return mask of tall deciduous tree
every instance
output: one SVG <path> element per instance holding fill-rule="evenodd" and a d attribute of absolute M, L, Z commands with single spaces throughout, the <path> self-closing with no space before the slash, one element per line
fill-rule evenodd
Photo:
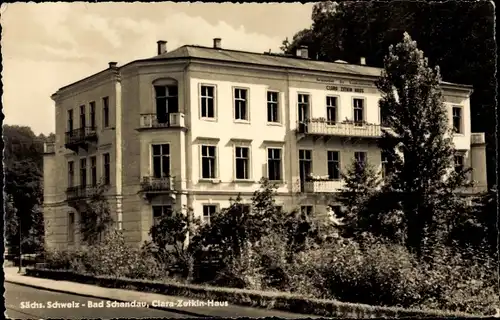
<path fill-rule="evenodd" d="M 3 125 L 4 147 L 5 185 L 4 192 L 8 202 L 6 220 L 6 237 L 9 249 L 13 252 L 19 252 L 19 239 L 23 238 L 23 252 L 29 253 L 38 251 L 43 245 L 43 220 L 41 206 L 43 199 L 42 181 L 43 161 L 43 144 L 46 138 L 43 134 L 36 137 L 30 127 Z M 20 223 L 22 236 L 19 235 L 19 225 Z"/>
<path fill-rule="evenodd" d="M 466 201 L 455 191 L 467 185 L 467 169 L 454 171 L 454 152 L 451 129 L 448 124 L 447 111 L 443 101 L 440 85 L 441 78 L 439 68 L 431 68 L 423 53 L 406 32 L 403 41 L 395 46 L 390 46 L 388 54 L 384 60 L 384 68 L 381 76 L 376 84 L 382 96 L 379 105 L 387 126 L 391 128 L 392 134 L 397 137 L 399 153 L 387 144 L 381 144 L 387 153 L 392 155 L 391 167 L 393 174 L 384 186 L 384 192 L 390 193 L 404 214 L 404 223 L 406 231 L 406 246 L 420 254 L 427 240 L 433 239 L 441 233 L 440 228 L 446 226 L 450 216 L 466 209 Z M 390 134 L 385 133 L 386 140 L 394 141 Z"/>
<path fill-rule="evenodd" d="M 313 9 L 312 16 L 313 23 L 311 28 L 299 31 L 288 45 L 282 48 L 292 55 L 300 45 L 309 45 L 310 58 L 326 61 L 344 60 L 353 63 L 359 63 L 361 57 L 365 57 L 368 65 L 382 68 L 387 47 L 399 40 L 403 32 L 408 31 L 433 63 L 440 66 L 445 81 L 474 85 L 474 92 L 471 97 L 471 130 L 477 132 L 486 132 L 488 181 L 490 186 L 496 185 L 496 160 L 497 156 L 495 135 L 496 119 L 495 114 L 497 81 L 495 76 L 496 64 L 496 46 L 494 34 L 494 6 L 492 2 L 446 1 L 352 1 L 332 2 L 328 1 L 316 4 Z"/>
<path fill-rule="evenodd" d="M 105 184 L 101 182 L 93 189 L 89 197 L 81 203 L 83 209 L 81 213 L 79 224 L 83 241 L 90 245 L 94 244 L 101 240 L 103 235 L 110 230 L 114 221 L 112 218 L 108 200 L 105 193 L 108 188 Z"/>

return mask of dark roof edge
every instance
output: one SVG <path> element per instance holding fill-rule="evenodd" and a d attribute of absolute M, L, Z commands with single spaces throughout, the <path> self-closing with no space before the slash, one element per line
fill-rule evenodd
<path fill-rule="evenodd" d="M 56 95 L 58 93 L 63 90 L 105 73 L 106 72 L 112 70 L 117 71 L 128 66 L 136 63 L 147 62 L 167 61 L 184 60 L 192 60 L 194 59 L 208 61 L 222 61 L 220 60 L 207 58 L 195 57 L 174 57 L 168 58 L 156 58 L 154 59 L 150 58 L 134 60 L 123 65 L 119 67 L 111 68 L 107 68 L 103 70 L 79 80 L 76 81 L 60 88 L 52 96 Z M 280 69 L 287 69 L 302 70 L 326 72 L 320 69 L 308 69 L 299 67 L 287 66 L 266 65 L 266 64 L 247 62 L 231 61 L 231 63 L 247 65 L 261 66 L 265 66 Z M 473 90 L 473 85 L 462 84 L 447 82 L 443 81 L 440 86 L 446 86 L 455 88 L 460 89 L 466 89 Z M 344 74 L 372 78 L 378 78 L 378 76 L 366 75 L 360 74 L 346 73 Z M 249 52 L 234 50 L 229 50 L 236 52 L 252 53 L 253 52 Z M 371 67 L 376 69 L 383 70 L 381 68 Z M 208 47 L 200 47 L 205 48 L 211 49 Z M 260 55 L 259 53 L 253 53 L 255 54 Z M 289 57 L 289 58 L 293 59 L 293 57 Z M 334 63 L 333 61 L 328 63 Z"/>

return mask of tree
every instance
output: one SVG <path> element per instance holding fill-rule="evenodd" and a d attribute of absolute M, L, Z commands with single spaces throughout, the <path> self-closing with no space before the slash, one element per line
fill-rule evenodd
<path fill-rule="evenodd" d="M 380 227 L 381 223 L 376 210 L 372 205 L 372 199 L 379 190 L 381 183 L 380 174 L 367 162 L 361 162 L 353 161 L 345 173 L 342 174 L 344 184 L 338 195 L 338 199 L 342 206 L 344 211 L 342 214 L 344 225 L 342 228 L 346 237 L 360 237 L 363 233 L 368 232 L 376 233 L 381 232 Z"/>
<path fill-rule="evenodd" d="M 390 46 L 388 54 L 385 59 L 382 74 L 376 84 L 382 96 L 379 105 L 387 126 L 391 128 L 393 133 L 385 132 L 383 139 L 393 141 L 396 135 L 398 143 L 398 152 L 391 148 L 382 151 L 392 155 L 391 164 L 392 175 L 383 188 L 384 192 L 389 193 L 404 214 L 404 223 L 406 231 L 405 241 L 408 248 L 420 254 L 427 236 L 431 238 L 436 237 L 442 232 L 441 227 L 446 226 L 450 217 L 466 208 L 466 201 L 456 193 L 456 189 L 467 186 L 468 169 L 453 171 L 454 163 L 453 134 L 447 123 L 447 112 L 442 97 L 440 86 L 441 76 L 438 68 L 430 68 L 428 62 L 409 35 L 405 33 L 403 41 L 395 46 Z"/>
<path fill-rule="evenodd" d="M 193 275 L 194 259 L 194 255 L 196 252 L 198 243 L 191 241 L 200 223 L 199 219 L 193 217 L 193 212 L 189 209 L 186 215 L 180 212 L 162 216 L 156 224 L 150 228 L 151 242 L 145 245 L 154 252 L 155 258 L 163 263 L 171 266 L 176 264 L 181 267 L 182 275 L 188 279 L 192 279 Z"/>
<path fill-rule="evenodd" d="M 40 249 L 43 242 L 43 216 L 41 210 L 41 206 L 43 198 L 42 182 L 43 158 L 43 143 L 46 138 L 42 135 L 36 136 L 29 127 L 3 125 L 4 141 L 4 163 L 5 167 L 4 180 L 5 184 L 4 188 L 5 196 L 8 202 L 6 221 L 7 226 L 6 233 L 9 249 L 13 252 L 19 252 L 19 224 L 20 222 L 23 242 L 23 253 L 33 253 Z"/>
<path fill-rule="evenodd" d="M 92 191 L 89 197 L 85 199 L 80 203 L 82 208 L 79 224 L 83 241 L 90 245 L 93 245 L 100 241 L 103 235 L 108 231 L 109 231 L 114 221 L 111 215 L 108 200 L 105 193 L 108 188 L 108 186 L 101 182 L 97 186 L 93 187 Z"/>
<path fill-rule="evenodd" d="M 306 36 L 304 30 L 298 32 L 286 49 L 285 53 L 293 54 L 300 45 L 308 45 L 311 58 L 331 62 L 339 59 L 358 64 L 360 57 L 365 57 L 369 66 L 382 67 L 387 47 L 391 44 L 397 42 L 405 31 L 409 32 L 434 64 L 440 66 L 443 76 L 446 81 L 473 85 L 474 89 L 471 100 L 472 131 L 486 132 L 488 183 L 491 186 L 496 184 L 496 160 L 495 113 L 497 81 L 495 76 L 496 56 L 494 32 L 494 7 L 491 2 L 445 1 L 441 2 L 409 1 L 350 1 L 334 2 L 326 1 L 315 4 L 312 14 L 313 23 Z"/>

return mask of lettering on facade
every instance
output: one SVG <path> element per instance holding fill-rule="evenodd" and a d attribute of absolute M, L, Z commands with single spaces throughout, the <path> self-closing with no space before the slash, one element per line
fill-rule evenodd
<path fill-rule="evenodd" d="M 340 87 L 340 91 L 343 92 L 349 92 L 364 93 L 364 89 L 360 88 L 342 87 Z M 333 91 L 339 91 L 339 87 L 337 86 L 326 86 L 326 90 Z"/>

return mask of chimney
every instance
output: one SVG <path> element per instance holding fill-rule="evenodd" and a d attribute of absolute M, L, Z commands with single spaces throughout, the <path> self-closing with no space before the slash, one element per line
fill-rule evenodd
<path fill-rule="evenodd" d="M 109 63 L 109 68 L 112 69 L 112 68 L 116 68 L 117 64 L 117 62 L 109 62 L 108 65 Z"/>
<path fill-rule="evenodd" d="M 297 57 L 306 58 L 306 59 L 309 58 L 308 53 L 308 47 L 304 45 L 301 45 L 297 50 L 297 54 L 296 52 Z"/>
<path fill-rule="evenodd" d="M 160 40 L 158 41 L 157 42 L 157 54 L 160 55 L 167 52 L 167 46 L 166 48 L 167 42 L 168 41 Z"/>
<path fill-rule="evenodd" d="M 214 38 L 213 41 L 213 48 L 220 49 L 221 49 L 221 38 Z"/>
<path fill-rule="evenodd" d="M 366 58 L 365 57 L 361 57 L 360 60 L 360 64 L 362 65 L 366 65 Z"/>

